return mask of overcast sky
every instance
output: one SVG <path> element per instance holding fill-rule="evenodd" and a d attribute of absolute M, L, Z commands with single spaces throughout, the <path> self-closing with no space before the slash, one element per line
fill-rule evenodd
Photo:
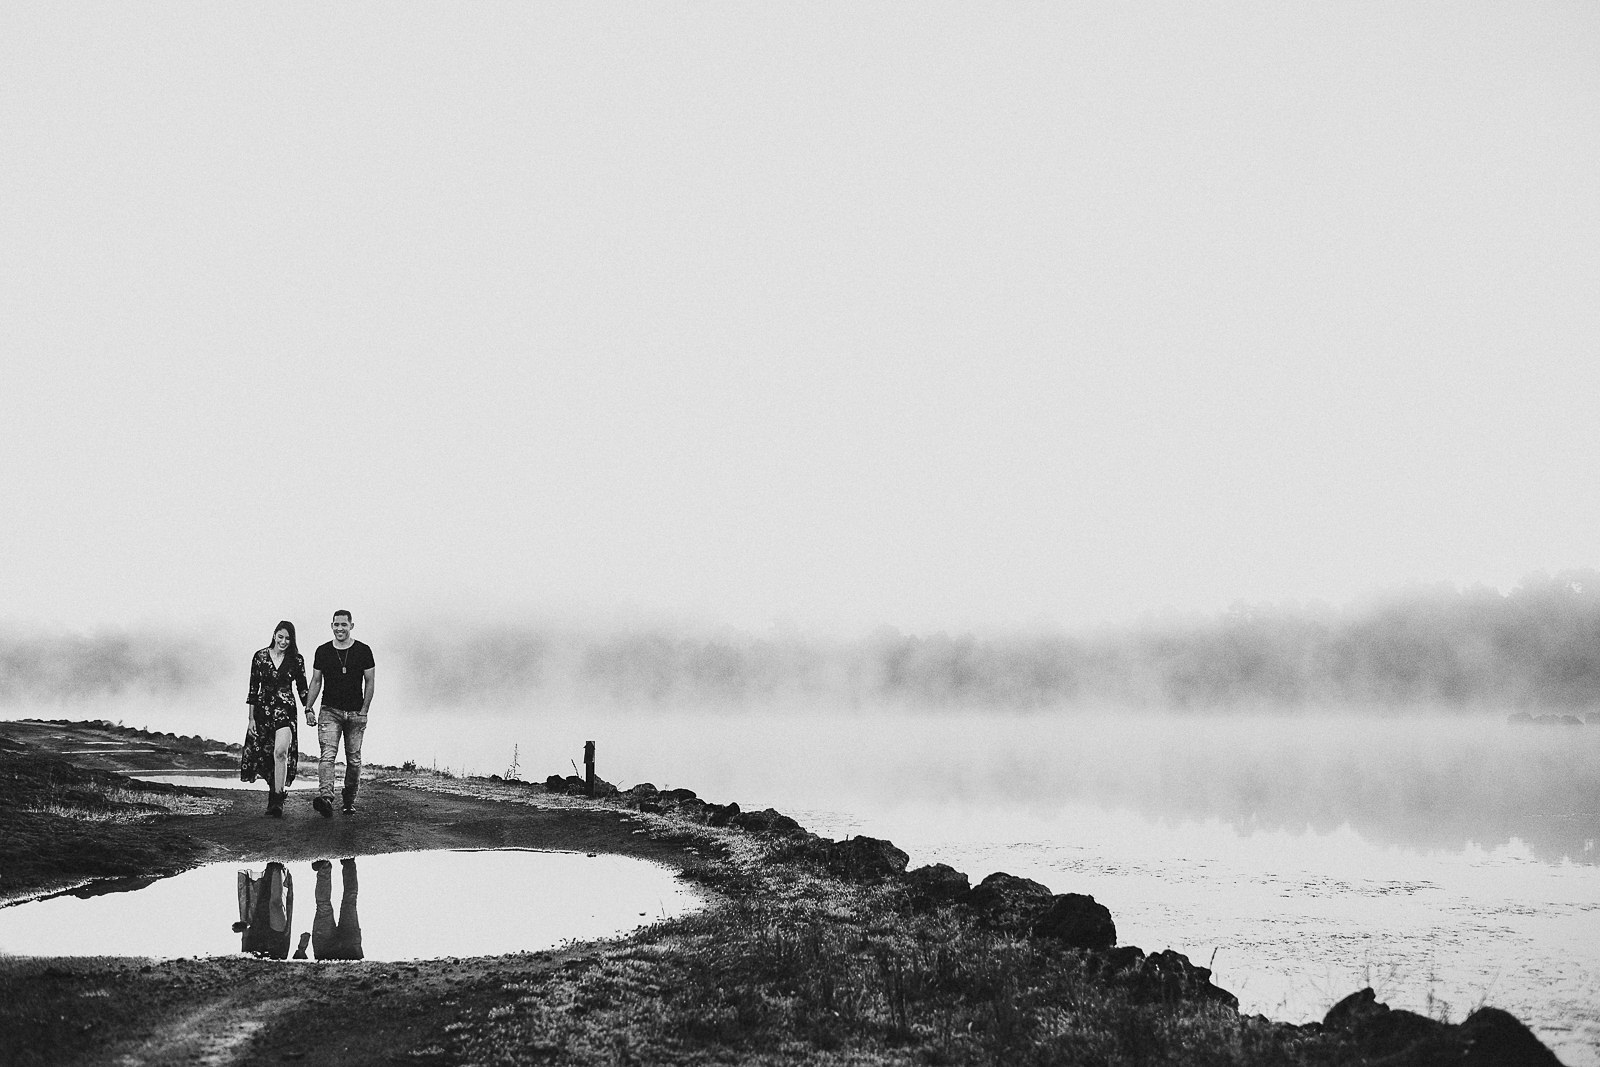
<path fill-rule="evenodd" d="M 5 3 L 0 15 L 0 618 L 88 626 L 156 620 L 322 618 L 335 606 L 414 617 L 435 608 L 649 614 L 745 626 L 963 628 L 1128 620 L 1150 610 L 1219 611 L 1236 599 L 1346 601 L 1412 581 L 1511 584 L 1531 570 L 1600 565 L 1600 7 L 1591 3 L 1384 3 L 1360 4 L 455 4 Z"/>

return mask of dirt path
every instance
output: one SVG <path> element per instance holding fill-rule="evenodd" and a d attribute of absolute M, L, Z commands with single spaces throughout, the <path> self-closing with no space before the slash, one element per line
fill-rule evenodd
<path fill-rule="evenodd" d="M 234 764 L 214 743 L 86 724 L 0 722 L 0 774 L 13 788 L 0 791 L 0 875 L 5 898 L 20 900 L 105 879 L 177 870 L 203 862 L 294 862 L 430 849 L 511 847 L 630 855 L 694 871 L 707 862 L 681 838 L 644 830 L 633 812 L 510 783 L 472 782 L 376 768 L 364 783 L 357 813 L 323 818 L 310 807 L 311 793 L 293 793 L 282 820 L 264 817 L 264 790 L 145 788 L 112 776 L 222 769 Z M 500 995 L 502 973 L 513 966 L 521 981 L 531 971 L 560 966 L 581 949 L 526 956 L 408 963 L 271 961 L 242 956 L 168 960 L 0 958 L 0 1062 L 8 1065 L 206 1065 L 416 1063 L 445 1062 L 441 1038 L 459 1011 Z M 176 814 L 118 814 L 115 808 L 153 801 Z M 113 809 L 76 819 L 71 812 L 114 797 Z"/>

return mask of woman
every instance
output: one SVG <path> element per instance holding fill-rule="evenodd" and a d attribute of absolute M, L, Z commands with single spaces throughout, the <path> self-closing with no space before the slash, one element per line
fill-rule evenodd
<path fill-rule="evenodd" d="M 291 622 L 279 621 L 270 646 L 257 651 L 252 658 L 249 688 L 247 733 L 241 760 L 241 780 L 251 782 L 259 776 L 267 778 L 269 790 L 267 815 L 281 818 L 288 787 L 296 775 L 298 760 L 295 692 L 299 694 L 301 706 L 306 703 L 309 693 L 304 660 L 297 647 L 295 628 Z"/>
<path fill-rule="evenodd" d="M 231 928 L 241 934 L 241 951 L 260 956 L 282 959 L 289 957 L 294 897 L 291 875 L 281 862 L 269 862 L 260 878 L 252 875 L 247 869 L 238 872 L 236 882 L 240 920 Z"/>

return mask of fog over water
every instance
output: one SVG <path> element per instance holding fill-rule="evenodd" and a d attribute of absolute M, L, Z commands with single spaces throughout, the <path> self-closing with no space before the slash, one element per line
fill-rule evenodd
<path fill-rule="evenodd" d="M 1600 811 L 1599 723 L 1581 724 L 1600 710 L 1600 580 L 1592 571 L 1530 577 L 1507 595 L 1481 589 L 1421 588 L 1345 609 L 1239 606 L 1226 613 L 1073 633 L 907 634 L 885 627 L 850 640 L 776 628 L 763 634 L 656 624 L 581 625 L 511 618 L 363 619 L 356 632 L 375 647 L 380 670 L 368 758 L 495 774 L 508 768 L 514 745 L 526 777 L 564 771 L 588 738 L 602 742 L 602 775 L 622 783 L 666 777 L 693 788 L 730 789 L 777 781 L 763 769 L 746 780 L 709 758 L 722 749 L 759 768 L 767 761 L 729 741 L 746 733 L 769 740 L 802 723 L 781 747 L 799 769 L 785 802 L 811 806 L 840 787 L 860 796 L 875 782 L 882 798 L 966 795 L 1006 802 L 1090 802 L 1166 819 L 1219 819 L 1239 828 L 1331 831 L 1346 823 L 1377 842 L 1446 848 L 1520 841 L 1540 858 L 1595 863 L 1593 814 Z M 146 628 L 79 633 L 0 627 L 0 713 L 107 718 L 232 741 L 242 725 L 248 658 L 268 635 L 235 629 Z M 1563 724 L 1508 724 L 1511 714 L 1562 720 Z M 302 627 L 306 657 L 322 636 Z"/>

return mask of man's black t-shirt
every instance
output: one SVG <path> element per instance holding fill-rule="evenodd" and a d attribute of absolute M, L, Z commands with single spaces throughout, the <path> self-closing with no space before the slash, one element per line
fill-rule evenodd
<path fill-rule="evenodd" d="M 312 667 L 323 674 L 323 687 L 322 705 L 345 711 L 360 711 L 363 705 L 364 671 L 375 666 L 372 649 L 361 641 L 355 640 L 347 649 L 339 650 L 331 641 L 321 644 L 316 651 Z"/>

